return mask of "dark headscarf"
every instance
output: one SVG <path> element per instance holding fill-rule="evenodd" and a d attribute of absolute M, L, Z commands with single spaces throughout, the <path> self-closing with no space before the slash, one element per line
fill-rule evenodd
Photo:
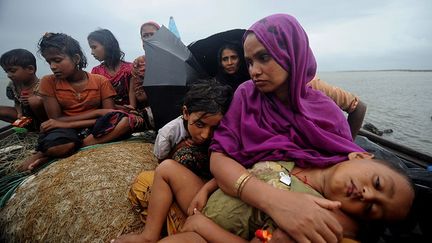
<path fill-rule="evenodd" d="M 239 45 L 232 43 L 223 45 L 218 52 L 218 72 L 215 78 L 220 82 L 227 85 L 231 86 L 233 90 L 236 90 L 239 85 L 244 82 L 250 79 L 250 77 L 246 65 L 244 57 L 243 50 Z M 236 73 L 232 74 L 226 73 L 222 65 L 222 52 L 226 49 L 232 50 L 237 53 L 239 60 L 239 64 L 238 62 L 239 67 Z"/>

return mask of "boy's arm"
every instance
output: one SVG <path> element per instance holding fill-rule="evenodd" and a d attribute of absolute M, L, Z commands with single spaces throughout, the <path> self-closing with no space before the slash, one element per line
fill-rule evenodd
<path fill-rule="evenodd" d="M 353 111 L 349 113 L 347 119 L 349 124 L 353 139 L 355 138 L 362 125 L 366 112 L 367 108 L 366 103 L 365 105 L 362 101 L 358 101 L 358 103 L 354 111 Z"/>
<path fill-rule="evenodd" d="M 366 105 L 360 101 L 358 97 L 347 91 L 335 86 L 329 84 L 322 80 L 317 77 L 313 77 L 315 78 L 308 83 L 313 89 L 321 91 L 330 98 L 343 110 L 349 114 L 347 118 L 350 128 L 353 139 L 354 139 L 360 129 L 364 119 L 366 111 Z"/>

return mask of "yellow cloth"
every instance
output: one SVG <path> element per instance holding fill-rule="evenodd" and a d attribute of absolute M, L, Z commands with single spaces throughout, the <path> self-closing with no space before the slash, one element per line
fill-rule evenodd
<path fill-rule="evenodd" d="M 140 214 L 141 221 L 145 224 L 148 213 L 148 204 L 151 193 L 151 186 L 153 183 L 154 175 L 154 171 L 143 171 L 138 175 L 133 184 L 128 194 L 128 198 L 132 205 L 134 210 Z M 168 213 L 166 225 L 167 229 L 167 234 L 170 235 L 177 233 L 178 231 L 183 225 L 187 217 L 181 210 L 177 204 L 173 203 L 170 208 Z"/>

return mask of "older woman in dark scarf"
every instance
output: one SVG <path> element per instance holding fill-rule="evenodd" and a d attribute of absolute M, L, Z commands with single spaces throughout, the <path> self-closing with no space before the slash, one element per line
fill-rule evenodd
<path fill-rule="evenodd" d="M 242 48 L 236 44 L 228 43 L 220 48 L 218 52 L 218 72 L 215 78 L 220 82 L 226 84 L 230 86 L 235 90 L 239 85 L 245 81 L 250 79 L 250 77 L 246 67 Z"/>

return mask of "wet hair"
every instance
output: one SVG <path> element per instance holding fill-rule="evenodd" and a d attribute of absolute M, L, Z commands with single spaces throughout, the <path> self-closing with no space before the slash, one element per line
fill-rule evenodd
<path fill-rule="evenodd" d="M 118 41 L 112 33 L 112 32 L 107 29 L 100 29 L 90 33 L 86 39 L 91 40 L 99 42 L 104 48 L 105 52 L 104 65 L 108 67 L 110 69 L 115 69 L 115 68 L 124 58 L 125 53 L 121 51 Z"/>
<path fill-rule="evenodd" d="M 36 72 L 37 65 L 36 67 L 36 59 L 34 55 L 29 51 L 24 49 L 13 49 L 3 54 L 0 58 L 0 64 L 2 68 L 6 69 L 6 67 L 11 66 L 19 66 L 23 68 L 25 68 L 29 66 L 33 66 Z"/>
<path fill-rule="evenodd" d="M 213 78 L 209 79 L 205 79 L 199 80 L 196 83 L 192 84 L 185 96 L 183 105 L 187 107 L 188 113 L 190 114 L 194 112 L 204 112 L 202 117 L 208 114 L 219 114 L 217 113 L 225 114 L 227 111 L 231 101 L 233 93 L 232 89 L 230 86 L 222 84 L 214 79 Z"/>
<path fill-rule="evenodd" d="M 79 44 L 79 42 L 70 36 L 63 33 L 47 33 L 39 40 L 38 47 L 38 51 L 43 57 L 43 54 L 47 49 L 52 48 L 56 49 L 60 52 L 65 54 L 71 58 L 72 58 L 76 55 L 80 55 L 80 60 L 77 66 L 81 69 L 87 67 L 87 60 Z"/>

